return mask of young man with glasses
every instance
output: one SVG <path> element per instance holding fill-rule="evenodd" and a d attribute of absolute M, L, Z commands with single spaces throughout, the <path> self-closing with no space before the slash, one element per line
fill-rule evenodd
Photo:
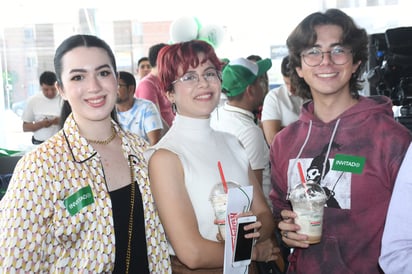
<path fill-rule="evenodd" d="M 391 100 L 385 96 L 367 97 L 358 95 L 361 88 L 361 76 L 367 62 L 368 52 L 368 37 L 365 31 L 357 26 L 351 17 L 336 9 L 330 9 L 323 13 L 317 12 L 308 16 L 296 27 L 287 40 L 290 58 L 292 84 L 296 87 L 298 94 L 311 100 L 303 105 L 299 120 L 279 132 L 271 147 L 272 199 L 274 213 L 285 244 L 294 249 L 289 259 L 289 273 L 381 273 L 378 263 L 385 216 L 396 176 L 402 160 L 411 140 L 411 136 L 408 130 L 393 119 Z M 293 222 L 297 216 L 291 207 L 288 198 L 290 192 L 297 184 L 311 182 L 320 184 L 329 197 L 324 210 L 322 239 L 320 243 L 313 245 L 307 243 L 308 235 L 299 233 L 300 226 Z"/>

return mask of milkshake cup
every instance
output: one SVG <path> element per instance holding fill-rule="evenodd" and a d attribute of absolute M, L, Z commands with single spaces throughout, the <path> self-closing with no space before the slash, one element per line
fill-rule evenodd
<path fill-rule="evenodd" d="M 227 203 L 227 195 L 226 191 L 227 191 L 221 181 L 213 187 L 209 197 L 211 203 L 214 210 L 215 216 L 214 225 L 215 223 L 218 227 L 219 232 L 224 241 L 225 237 L 225 227 Z M 228 181 L 227 184 L 227 188 L 235 188 L 240 186 L 236 183 Z"/>
<path fill-rule="evenodd" d="M 311 244 L 315 244 L 320 242 L 322 234 L 322 229 L 324 206 L 327 199 L 326 193 L 320 185 L 315 183 L 299 183 L 292 191 L 289 198 L 291 202 L 293 210 L 297 215 L 294 221 L 302 228 L 296 232 L 310 236 L 307 243 Z"/>

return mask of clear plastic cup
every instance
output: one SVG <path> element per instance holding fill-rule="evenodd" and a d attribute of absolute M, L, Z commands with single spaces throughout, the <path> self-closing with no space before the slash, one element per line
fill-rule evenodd
<path fill-rule="evenodd" d="M 324 205 L 327 200 L 327 196 L 321 185 L 314 183 L 304 183 L 306 184 L 299 183 L 291 192 L 289 198 L 291 202 L 293 210 L 297 215 L 294 222 L 302 228 L 296 232 L 310 236 L 307 243 L 314 244 L 321 242 Z"/>
<path fill-rule="evenodd" d="M 226 218 L 227 200 L 227 193 L 225 193 L 225 190 L 223 185 L 222 182 L 218 182 L 212 189 L 209 198 L 215 213 L 215 218 L 214 222 L 218 227 L 219 232 L 222 238 L 225 239 L 225 222 Z M 240 186 L 240 185 L 234 182 L 228 181 L 227 184 L 227 188 L 235 188 Z"/>

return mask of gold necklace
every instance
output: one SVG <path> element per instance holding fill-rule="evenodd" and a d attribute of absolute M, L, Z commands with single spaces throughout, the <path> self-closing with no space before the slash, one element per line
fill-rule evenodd
<path fill-rule="evenodd" d="M 116 136 L 116 131 L 114 127 L 112 125 L 112 134 L 108 139 L 104 140 L 97 140 L 87 139 L 86 137 L 86 139 L 89 143 L 96 144 L 106 145 L 110 143 Z"/>
<path fill-rule="evenodd" d="M 130 169 L 131 183 L 131 199 L 130 206 L 131 204 L 130 212 L 128 228 L 128 244 L 126 254 L 126 274 L 130 273 L 129 272 L 130 263 L 131 255 L 131 244 L 133 228 L 133 216 L 134 212 L 135 194 L 135 187 L 133 171 L 133 167 L 131 165 Z"/>

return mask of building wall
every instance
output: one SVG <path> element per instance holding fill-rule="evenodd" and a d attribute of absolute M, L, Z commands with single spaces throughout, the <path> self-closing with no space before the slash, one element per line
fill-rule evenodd
<path fill-rule="evenodd" d="M 147 56 L 149 47 L 156 43 L 162 42 L 167 43 L 169 38 L 170 21 L 143 23 L 137 21 L 131 20 L 114 21 L 108 24 L 100 25 L 95 23 L 86 22 L 84 16 L 80 13 L 78 27 L 73 26 L 71 22 L 64 23 L 48 24 L 38 24 L 15 28 L 8 28 L 4 29 L 4 41 L 1 41 L 0 50 L 3 53 L 1 59 L 4 80 L 6 74 L 10 80 L 10 87 L 4 82 L 5 106 L 6 109 L 11 108 L 14 103 L 22 102 L 40 90 L 38 80 L 39 75 L 45 70 L 54 70 L 53 59 L 55 50 L 60 42 L 56 37 L 57 33 L 61 38 L 63 33 L 67 33 L 64 38 L 76 33 L 88 33 L 92 30 L 99 32 L 98 36 L 105 40 L 112 48 L 115 54 L 118 67 L 119 70 L 124 70 L 134 73 L 136 72 L 138 59 L 143 56 Z"/>

